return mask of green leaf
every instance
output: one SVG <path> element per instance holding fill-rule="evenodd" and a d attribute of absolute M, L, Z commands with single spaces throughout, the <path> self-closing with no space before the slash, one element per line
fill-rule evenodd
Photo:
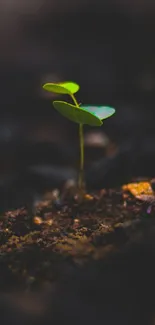
<path fill-rule="evenodd" d="M 54 101 L 53 104 L 56 110 L 64 116 L 70 120 L 74 122 L 79 123 L 85 124 L 93 126 L 100 126 L 102 125 L 102 121 L 95 115 L 80 107 L 78 107 L 76 106 L 63 101 Z"/>
<path fill-rule="evenodd" d="M 47 83 L 43 85 L 43 89 L 44 89 L 50 92 L 62 94 L 73 94 L 77 92 L 79 90 L 80 86 L 77 84 L 73 82 L 64 82 L 62 83 Z"/>
<path fill-rule="evenodd" d="M 115 113 L 115 109 L 111 107 L 105 106 L 87 106 L 83 105 L 85 106 L 82 105 L 82 109 L 83 108 L 89 112 L 94 114 L 95 115 L 100 119 L 102 120 L 107 118 L 111 116 Z"/>

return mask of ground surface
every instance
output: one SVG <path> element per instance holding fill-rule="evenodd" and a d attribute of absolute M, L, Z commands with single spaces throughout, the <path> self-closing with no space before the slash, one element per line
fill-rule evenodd
<path fill-rule="evenodd" d="M 155 303 L 154 299 L 155 285 L 155 215 L 153 182 L 137 182 L 118 189 L 86 194 L 81 204 L 75 189 L 67 188 L 61 194 L 56 190 L 48 193 L 30 208 L 21 207 L 17 210 L 7 211 L 1 215 L 0 226 L 0 322 L 4 324 L 13 325 L 13 324 L 36 325 L 50 324 L 57 325 L 64 323 L 71 325 L 87 324 L 91 325 L 98 324 L 111 325 L 115 324 L 124 325 L 154 325 L 155 315 Z"/>
<path fill-rule="evenodd" d="M 68 190 L 61 195 L 56 190 L 50 193 L 46 193 L 45 197 L 33 207 L 33 211 L 29 211 L 24 207 L 17 210 L 8 211 L 1 216 L 0 227 L 0 280 L 1 290 L 10 290 L 10 288 L 17 290 L 32 290 L 39 287 L 47 281 L 53 282 L 58 281 L 66 267 L 80 267 L 88 263 L 93 260 L 102 260 L 117 252 L 121 251 L 130 240 L 143 223 L 153 222 L 155 214 L 154 203 L 154 195 L 149 182 L 147 183 L 137 183 L 136 188 L 133 185 L 116 190 L 101 191 L 94 194 L 86 194 L 83 202 L 79 203 L 77 195 L 72 193 Z M 142 193 L 140 198 L 135 197 Z"/>

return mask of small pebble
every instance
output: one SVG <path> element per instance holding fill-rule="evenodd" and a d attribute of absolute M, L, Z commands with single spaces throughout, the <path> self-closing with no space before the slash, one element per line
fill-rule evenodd
<path fill-rule="evenodd" d="M 84 198 L 89 201 L 93 200 L 95 198 L 91 195 L 87 194 L 85 194 Z"/>
<path fill-rule="evenodd" d="M 127 207 L 127 203 L 128 202 L 124 201 L 123 206 L 126 207 Z"/>
<path fill-rule="evenodd" d="M 73 227 L 74 229 L 78 228 L 80 224 L 80 220 L 78 219 L 74 219 Z"/>
<path fill-rule="evenodd" d="M 147 209 L 147 213 L 150 214 L 152 210 L 152 206 L 150 205 Z"/>
<path fill-rule="evenodd" d="M 49 226 L 51 226 L 53 223 L 53 219 L 50 219 L 43 222 Z"/>
<path fill-rule="evenodd" d="M 127 199 L 129 196 L 127 193 L 123 193 L 123 199 Z"/>
<path fill-rule="evenodd" d="M 43 222 L 42 218 L 35 216 L 33 220 L 35 224 L 39 225 L 43 223 Z"/>

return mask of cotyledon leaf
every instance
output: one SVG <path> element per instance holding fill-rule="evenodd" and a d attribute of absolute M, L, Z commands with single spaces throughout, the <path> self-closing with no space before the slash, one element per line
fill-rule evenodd
<path fill-rule="evenodd" d="M 63 101 L 54 101 L 53 104 L 56 110 L 68 119 L 77 123 L 85 124 L 93 126 L 101 126 L 102 124 L 102 122 L 100 118 L 99 118 L 94 114 L 90 112 L 89 112 L 83 108 L 79 107 L 76 106 Z"/>
<path fill-rule="evenodd" d="M 100 119 L 102 120 L 107 118 L 111 116 L 115 113 L 115 109 L 111 107 L 105 106 L 89 106 L 84 105 L 84 107 L 82 104 L 82 107 L 80 107 L 95 115 Z"/>
<path fill-rule="evenodd" d="M 64 82 L 62 83 L 47 83 L 43 85 L 43 89 L 44 89 L 50 92 L 62 94 L 73 94 L 77 92 L 79 90 L 80 86 L 77 84 L 73 82 Z"/>

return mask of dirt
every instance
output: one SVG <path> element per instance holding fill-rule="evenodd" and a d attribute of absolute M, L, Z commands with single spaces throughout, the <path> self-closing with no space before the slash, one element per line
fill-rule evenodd
<path fill-rule="evenodd" d="M 79 202 L 78 194 L 73 195 L 68 192 L 60 194 L 56 190 L 46 194 L 43 199 L 35 204 L 31 212 L 24 207 L 14 210 L 5 212 L 1 217 L 0 226 L 0 280 L 1 290 L 27 290 L 32 290 L 41 286 L 43 282 L 50 281 L 48 282 L 58 281 L 62 274 L 64 268 L 72 266 L 77 267 L 85 265 L 93 260 L 102 260 L 117 252 L 122 250 L 135 233 L 142 223 L 146 223 L 155 216 L 155 209 L 152 203 L 143 201 L 138 199 L 128 191 L 119 188 L 114 190 L 103 190 L 94 194 L 90 193 L 85 195 L 83 202 Z"/>
<path fill-rule="evenodd" d="M 155 289 L 155 282 L 154 278 L 155 270 L 155 210 L 153 185 L 148 181 L 140 184 L 139 180 L 134 187 L 132 183 L 119 189 L 103 190 L 93 193 L 86 193 L 82 201 L 75 190 L 64 190 L 60 194 L 58 190 L 45 193 L 41 200 L 34 202 L 33 207 L 29 208 L 23 207 L 3 213 L 0 218 L 0 322 L 10 324 L 51 324 L 58 325 L 64 322 L 68 324 L 87 324 L 102 323 L 106 325 L 118 324 L 123 325 L 153 325 L 155 318 L 155 305 L 153 297 Z"/>

